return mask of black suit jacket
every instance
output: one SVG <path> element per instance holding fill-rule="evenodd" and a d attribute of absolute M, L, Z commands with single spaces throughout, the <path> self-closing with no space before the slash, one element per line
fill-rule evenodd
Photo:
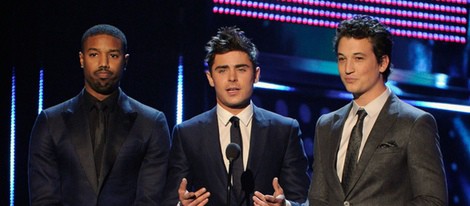
<path fill-rule="evenodd" d="M 278 177 L 287 199 L 298 202 L 306 202 L 309 182 L 307 171 L 308 165 L 300 136 L 300 129 L 297 121 L 268 111 L 255 106 L 252 123 L 249 157 L 245 174 L 249 177 L 247 182 L 252 186 L 254 191 L 259 191 L 265 194 L 273 194 L 272 179 Z M 212 109 L 174 127 L 173 134 L 172 148 L 170 153 L 168 179 L 166 188 L 165 201 L 163 205 L 174 206 L 178 203 L 178 188 L 183 177 L 188 179 L 188 190 L 196 190 L 204 187 L 212 194 L 209 198 L 209 205 L 219 206 L 226 205 L 227 189 L 227 172 L 224 163 L 220 144 L 216 108 Z M 253 205 L 252 201 L 253 190 L 245 198 L 249 200 L 249 205 Z"/>
<path fill-rule="evenodd" d="M 349 191 L 343 192 L 336 170 L 336 159 L 344 124 L 353 103 L 351 103 L 334 112 L 321 116 L 317 122 L 314 147 L 314 157 L 312 183 L 309 192 L 309 199 L 310 205 L 344 205 L 349 204 L 357 206 L 364 205 L 380 205 L 385 206 L 408 205 L 447 205 L 447 189 L 442 157 L 440 149 L 438 130 L 433 116 L 402 101 L 396 95 L 391 94 L 382 109 L 370 133 L 352 179 L 353 182 Z"/>
<path fill-rule="evenodd" d="M 166 176 L 166 170 L 170 144 L 169 132 L 167 122 L 163 113 L 140 103 L 126 95 L 120 90 L 117 107 L 118 111 L 109 116 L 110 126 L 104 153 L 101 177 L 96 176 L 88 119 L 86 113 L 82 109 L 84 89 L 79 95 L 67 101 L 43 111 L 38 116 L 31 135 L 29 161 L 29 177 L 30 199 L 32 205 L 155 205 L 159 205 Z"/>

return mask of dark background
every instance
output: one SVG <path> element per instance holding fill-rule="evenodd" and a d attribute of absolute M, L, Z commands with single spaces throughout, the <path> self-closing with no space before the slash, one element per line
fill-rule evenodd
<path fill-rule="evenodd" d="M 255 89 L 253 100 L 256 105 L 298 119 L 301 125 L 306 151 L 311 161 L 314 126 L 319 115 L 336 109 L 350 101 L 334 94 L 344 90 L 337 76 L 303 71 L 309 60 L 334 62 L 335 57 L 330 44 L 335 31 L 331 29 L 212 14 L 212 2 L 195 0 L 135 1 L 126 0 L 108 1 L 16 1 L 2 6 L 0 13 L 2 47 L 0 55 L 1 100 L 0 125 L 0 205 L 9 205 L 10 123 L 12 73 L 16 78 L 16 111 L 15 130 L 16 140 L 15 205 L 28 205 L 27 162 L 29 135 L 38 111 L 39 70 L 44 70 L 44 109 L 76 96 L 83 86 L 83 76 L 78 57 L 81 37 L 84 31 L 95 24 L 106 23 L 115 25 L 127 35 L 130 60 L 121 86 L 128 95 L 166 113 L 170 129 L 176 122 L 176 89 L 178 58 L 182 57 L 184 69 L 184 120 L 215 106 L 214 95 L 204 76 L 204 45 L 216 32 L 218 27 L 236 25 L 243 29 L 260 49 L 261 80 L 295 87 L 297 91 L 289 92 L 261 89 Z M 464 52 L 468 50 L 468 44 L 447 43 L 396 37 L 393 64 L 405 72 L 396 71 L 397 76 L 413 72 L 414 58 L 408 51 L 412 44 L 424 45 L 427 55 L 432 56 L 432 67 L 426 74 L 416 73 L 411 74 L 422 78 L 441 73 L 449 75 L 449 88 L 443 88 L 418 84 L 420 80 L 401 80 L 397 77 L 393 79 L 403 92 L 399 95 L 404 99 L 443 102 L 469 106 L 470 96 L 468 69 L 468 60 Z M 438 123 L 449 186 L 450 205 L 470 205 L 470 171 L 468 159 L 470 155 L 470 116 L 468 112 L 453 112 L 437 108 L 421 107 L 435 116 Z"/>

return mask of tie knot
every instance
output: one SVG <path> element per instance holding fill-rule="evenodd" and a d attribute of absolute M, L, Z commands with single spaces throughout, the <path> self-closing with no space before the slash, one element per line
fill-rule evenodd
<path fill-rule="evenodd" d="M 236 127 L 240 126 L 239 125 L 239 118 L 235 116 L 232 116 L 229 121 Z"/>
<path fill-rule="evenodd" d="M 360 109 L 358 111 L 357 110 L 358 120 L 362 121 L 367 115 L 367 113 L 364 109 Z"/>

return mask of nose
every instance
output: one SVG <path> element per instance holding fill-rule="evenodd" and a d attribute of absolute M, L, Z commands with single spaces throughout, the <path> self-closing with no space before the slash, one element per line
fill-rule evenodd
<path fill-rule="evenodd" d="M 236 69 L 230 69 L 229 72 L 229 81 L 237 81 L 237 74 Z"/>
<path fill-rule="evenodd" d="M 101 55 L 100 58 L 99 63 L 99 67 L 102 68 L 109 68 L 109 59 L 107 55 Z"/>
<path fill-rule="evenodd" d="M 354 72 L 355 71 L 354 66 L 354 64 L 352 62 L 348 61 L 347 60 L 344 66 L 345 68 L 345 70 L 344 70 L 346 74 L 350 74 Z"/>

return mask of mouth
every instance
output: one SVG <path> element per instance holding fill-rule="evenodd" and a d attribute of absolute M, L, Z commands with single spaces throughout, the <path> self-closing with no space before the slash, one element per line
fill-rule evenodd
<path fill-rule="evenodd" d="M 344 81 L 347 83 L 353 83 L 357 80 L 355 79 L 357 78 L 348 77 L 344 78 Z"/>
<path fill-rule="evenodd" d="M 100 79 L 104 79 L 102 80 L 110 78 L 112 76 L 112 72 L 106 71 L 100 70 L 102 71 L 99 71 L 95 72 L 95 75 Z"/>
<path fill-rule="evenodd" d="M 225 90 L 231 95 L 234 95 L 238 93 L 240 89 L 241 88 L 235 87 L 230 87 Z"/>

